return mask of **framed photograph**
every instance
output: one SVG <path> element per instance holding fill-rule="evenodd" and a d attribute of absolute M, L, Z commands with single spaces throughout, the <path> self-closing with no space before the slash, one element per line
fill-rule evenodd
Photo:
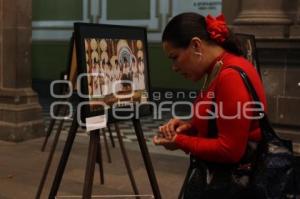
<path fill-rule="evenodd" d="M 76 48 L 79 77 L 80 88 L 76 87 L 83 95 L 82 100 L 87 102 L 82 111 L 82 118 L 104 114 L 104 110 L 108 109 L 109 120 L 118 120 L 118 118 L 113 117 L 111 113 L 113 109 L 118 109 L 122 115 L 136 115 L 143 116 L 151 113 L 150 108 L 146 106 L 139 106 L 139 110 L 129 111 L 128 105 L 135 106 L 137 104 L 146 104 L 149 100 L 149 74 L 146 29 L 141 27 L 122 26 L 98 24 L 78 23 L 74 23 L 75 37 L 75 44 Z"/>
<path fill-rule="evenodd" d="M 238 40 L 240 47 L 243 52 L 243 56 L 252 63 L 260 75 L 261 75 L 260 70 L 258 58 L 256 46 L 255 40 L 255 36 L 254 35 L 237 33 L 236 35 L 236 39 Z"/>

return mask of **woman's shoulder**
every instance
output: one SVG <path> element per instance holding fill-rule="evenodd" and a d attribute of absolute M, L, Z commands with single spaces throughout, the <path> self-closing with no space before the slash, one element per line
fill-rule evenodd
<path fill-rule="evenodd" d="M 235 55 L 231 53 L 226 53 L 225 57 L 224 55 L 223 63 L 224 67 L 233 66 L 238 66 L 244 68 L 242 67 L 247 67 L 253 65 L 250 62 L 241 55 L 239 56 L 240 55 Z"/>
<path fill-rule="evenodd" d="M 238 56 L 233 54 L 227 53 L 223 61 L 223 66 L 220 74 L 221 76 L 231 74 L 238 74 L 238 72 L 234 69 L 231 67 L 238 67 L 242 69 L 247 74 L 250 76 L 255 76 L 259 77 L 258 72 L 253 64 L 246 59 L 242 56 Z"/>
<path fill-rule="evenodd" d="M 241 77 L 238 71 L 231 67 L 238 67 L 242 69 L 247 75 L 253 85 L 258 93 L 263 102 L 266 102 L 264 88 L 262 81 L 259 75 L 259 71 L 257 71 L 255 67 L 247 60 L 245 58 L 233 55 L 229 58 L 225 59 L 225 60 L 219 75 L 218 82 L 216 82 L 216 90 L 221 90 L 225 87 L 231 88 L 234 89 L 241 88 L 245 88 Z"/>

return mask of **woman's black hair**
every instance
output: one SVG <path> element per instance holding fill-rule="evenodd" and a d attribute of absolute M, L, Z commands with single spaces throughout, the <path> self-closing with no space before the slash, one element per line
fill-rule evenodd
<path fill-rule="evenodd" d="M 215 41 L 211 39 L 206 27 L 206 22 L 205 17 L 199 14 L 195 13 L 183 13 L 178 15 L 171 19 L 165 28 L 163 33 L 162 40 L 163 42 L 167 41 L 172 43 L 176 47 L 182 48 L 186 48 L 189 46 L 190 42 L 193 37 L 198 37 L 203 40 L 211 44 L 221 45 L 225 50 L 237 55 L 242 55 L 242 52 L 238 44 L 238 42 L 233 33 L 229 30 L 229 35 L 225 41 L 221 44 L 219 44 Z"/>

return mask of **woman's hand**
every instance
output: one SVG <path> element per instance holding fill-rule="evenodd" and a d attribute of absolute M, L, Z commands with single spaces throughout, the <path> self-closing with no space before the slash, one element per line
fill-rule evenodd
<path fill-rule="evenodd" d="M 172 137 L 178 133 L 182 133 L 182 132 L 190 130 L 192 127 L 192 126 L 189 122 L 183 121 L 179 119 L 175 118 L 174 118 L 170 120 L 165 124 L 159 127 L 159 132 L 161 135 L 163 137 L 167 139 L 171 139 Z"/>
<path fill-rule="evenodd" d="M 172 138 L 173 139 L 167 139 L 158 135 L 155 135 L 153 138 L 153 142 L 155 145 L 159 145 L 163 146 L 167 149 L 173 151 L 173 150 L 177 150 L 178 148 L 175 142 L 176 137 L 176 133 Z"/>

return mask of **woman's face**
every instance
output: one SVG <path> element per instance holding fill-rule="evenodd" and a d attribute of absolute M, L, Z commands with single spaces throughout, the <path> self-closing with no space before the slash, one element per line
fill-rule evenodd
<path fill-rule="evenodd" d="M 201 66 L 202 64 L 202 54 L 200 54 L 196 52 L 196 48 L 191 45 L 186 48 L 178 48 L 173 46 L 171 42 L 163 42 L 163 48 L 168 58 L 172 60 L 172 69 L 183 76 L 187 79 L 194 81 L 196 81 L 200 80 L 203 76 L 205 72 L 205 67 Z"/>

